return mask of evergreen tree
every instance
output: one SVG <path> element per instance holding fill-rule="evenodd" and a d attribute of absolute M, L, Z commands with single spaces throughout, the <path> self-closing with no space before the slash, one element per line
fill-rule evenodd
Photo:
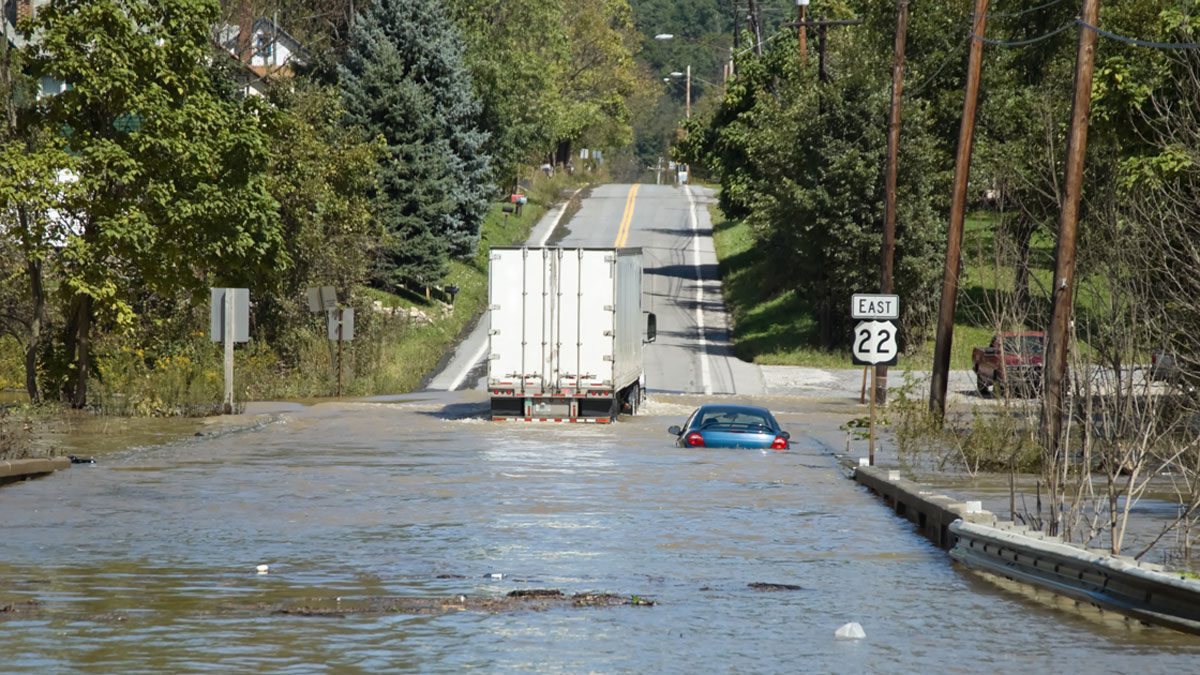
<path fill-rule="evenodd" d="M 374 207 L 388 239 L 380 244 L 375 280 L 386 288 L 407 281 L 430 283 L 443 276 L 447 256 L 470 256 L 476 251 L 480 226 L 488 206 L 490 159 L 483 149 L 487 136 L 477 128 L 480 105 L 473 92 L 470 76 L 462 65 L 463 42 L 439 3 L 420 0 L 379 0 L 362 12 L 352 32 L 346 60 L 340 71 L 348 123 L 384 140 L 386 148 L 380 169 Z"/>

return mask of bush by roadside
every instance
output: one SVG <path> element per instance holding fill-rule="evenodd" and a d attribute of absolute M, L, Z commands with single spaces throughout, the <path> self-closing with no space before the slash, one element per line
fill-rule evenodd
<path fill-rule="evenodd" d="M 399 289 L 394 294 L 364 287 L 355 287 L 342 303 L 355 309 L 355 338 L 342 344 L 342 395 L 359 396 L 413 391 L 486 303 L 488 250 L 492 245 L 510 245 L 524 241 L 533 225 L 579 181 L 563 174 L 554 178 L 537 177 L 526 192 L 528 199 L 519 216 L 502 212 L 508 201 L 493 204 L 482 226 L 479 248 L 473 259 L 451 261 L 449 274 L 435 287 Z M 144 340 L 139 332 L 103 335 L 96 340 L 94 377 L 89 381 L 92 408 L 104 414 L 128 416 L 201 416 L 219 413 L 223 396 L 223 351 L 220 343 L 209 342 L 207 307 L 191 307 L 186 330 L 176 331 L 173 340 Z M 308 314 L 301 306 L 303 299 L 295 298 L 297 323 L 286 345 L 273 345 L 258 339 L 235 346 L 235 401 L 327 397 L 337 394 L 337 343 L 327 339 L 324 314 Z M 0 345 L 0 371 L 5 389 L 18 392 L 22 386 L 21 351 L 10 339 Z M 444 287 L 457 286 L 459 290 L 452 302 Z"/>

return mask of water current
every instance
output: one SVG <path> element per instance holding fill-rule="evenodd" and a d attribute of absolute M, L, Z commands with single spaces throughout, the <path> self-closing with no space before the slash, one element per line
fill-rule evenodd
<path fill-rule="evenodd" d="M 786 452 L 675 448 L 664 428 L 683 419 L 700 398 L 660 396 L 648 403 L 646 415 L 606 426 L 499 424 L 483 420 L 486 403 L 473 391 L 294 407 L 264 425 L 104 451 L 93 465 L 80 465 L 46 478 L 0 488 L 0 671 L 7 673 L 368 673 L 401 671 L 757 673 L 1094 672 L 1184 673 L 1200 668 L 1200 639 L 999 587 L 964 570 L 841 473 L 828 452 L 841 436 L 834 420 L 800 401 L 772 402 L 795 444 Z M 512 590 L 554 590 L 575 594 L 614 594 L 631 604 L 595 606 L 504 601 Z M 865 640 L 835 641 L 834 630 L 850 620 L 863 624 Z"/>

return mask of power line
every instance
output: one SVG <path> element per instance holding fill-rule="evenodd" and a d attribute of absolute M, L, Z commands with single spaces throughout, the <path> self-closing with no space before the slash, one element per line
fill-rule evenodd
<path fill-rule="evenodd" d="M 989 19 L 998 18 L 1013 18 L 1017 17 L 1054 6 L 1060 4 L 1064 0 L 1051 0 L 1050 2 L 1020 11 L 1008 13 L 986 13 L 984 16 Z"/>
<path fill-rule="evenodd" d="M 976 34 L 971 31 L 970 36 L 986 44 L 1003 47 L 1018 47 L 1030 45 L 1051 38 L 1081 22 L 1077 20 L 1071 20 L 1058 28 L 1043 35 L 1025 40 L 1015 41 L 1003 41 L 991 39 Z"/>
<path fill-rule="evenodd" d="M 1081 19 L 1077 19 L 1076 23 L 1092 30 L 1103 36 L 1125 43 L 1143 47 L 1158 49 L 1200 49 L 1200 43 L 1173 43 L 1146 41 L 1119 35 L 1089 24 Z"/>
<path fill-rule="evenodd" d="M 1100 28 L 1078 18 L 1075 18 L 1056 29 L 1040 36 L 1021 41 L 1003 41 L 991 39 L 971 32 L 970 36 L 986 44 L 1003 47 L 1018 47 L 1030 45 L 1053 37 L 1073 26 L 1078 25 L 1093 30 L 1099 35 L 1125 43 L 1137 46 L 1156 49 L 1200 49 L 1200 43 L 1179 43 L 1147 41 L 1120 35 Z"/>
<path fill-rule="evenodd" d="M 917 96 L 930 86 L 945 67 L 960 57 L 959 50 L 969 43 L 971 36 L 967 35 L 963 40 L 953 47 L 952 47 L 948 56 L 934 71 L 931 75 L 925 77 L 920 84 L 904 92 L 904 96 L 906 99 Z"/>

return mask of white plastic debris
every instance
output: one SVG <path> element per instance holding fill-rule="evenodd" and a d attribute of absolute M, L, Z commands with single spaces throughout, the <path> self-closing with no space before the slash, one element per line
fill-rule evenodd
<path fill-rule="evenodd" d="M 835 638 L 839 640 L 857 640 L 866 638 L 865 632 L 860 624 L 856 622 L 848 622 L 835 631 Z"/>
<path fill-rule="evenodd" d="M 258 574 L 267 574 L 269 571 L 269 564 L 259 564 L 256 568 Z"/>

